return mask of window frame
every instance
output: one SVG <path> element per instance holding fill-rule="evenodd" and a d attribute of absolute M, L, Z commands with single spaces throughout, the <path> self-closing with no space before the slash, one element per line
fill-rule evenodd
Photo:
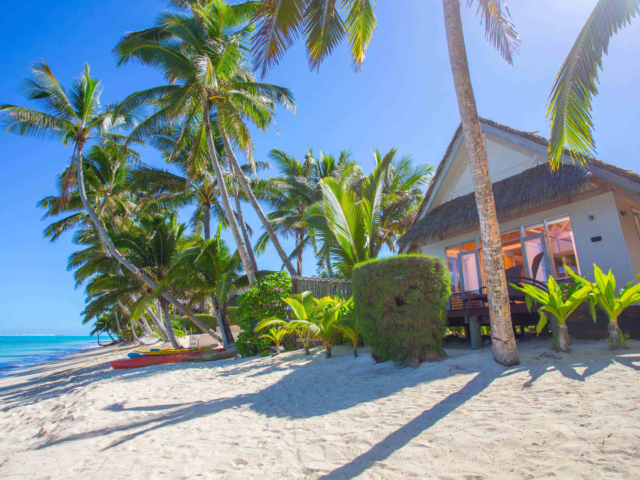
<path fill-rule="evenodd" d="M 552 255 L 551 242 L 548 225 L 564 218 L 568 219 L 571 225 L 572 233 L 574 232 L 574 224 L 572 216 L 569 212 L 533 222 L 522 224 L 518 227 L 513 227 L 508 229 L 504 232 L 500 231 L 500 236 L 515 231 L 519 231 L 521 246 L 524 255 L 526 255 L 525 248 L 525 241 L 538 235 L 543 235 L 547 256 Z M 458 254 L 463 253 L 462 245 L 475 242 L 475 251 L 478 255 L 478 270 L 482 263 L 479 258 L 481 247 L 481 236 L 474 236 L 461 241 L 445 245 L 443 249 L 444 258 L 447 259 L 447 249 L 458 248 Z M 526 236 L 525 233 L 526 228 L 542 224 L 545 232 Z M 581 270 L 578 249 L 575 240 L 575 236 L 572 236 L 572 242 L 577 265 L 578 275 L 581 275 Z M 551 272 L 548 272 L 555 280 L 561 280 L 556 274 L 556 268 L 549 257 L 548 262 Z M 640 211 L 633 209 L 639 236 L 640 236 Z M 463 291 L 465 280 L 461 270 L 460 262 L 458 262 L 459 276 L 461 280 Z M 526 258 L 525 265 L 525 274 L 531 276 L 528 257 Z M 480 279 L 484 278 L 483 272 L 479 272 Z M 560 277 L 563 280 L 569 277 Z M 465 252 L 472 252 L 471 249 Z M 501 244 L 506 243 L 501 241 Z"/>

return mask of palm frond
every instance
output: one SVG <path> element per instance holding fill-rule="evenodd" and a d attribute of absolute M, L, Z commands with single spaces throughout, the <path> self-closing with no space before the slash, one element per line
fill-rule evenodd
<path fill-rule="evenodd" d="M 602 55 L 607 53 L 610 40 L 617 31 L 630 23 L 640 11 L 640 0 L 600 0 L 581 31 L 559 72 L 548 100 L 547 118 L 551 124 L 551 137 L 549 145 L 550 162 L 553 168 L 558 168 L 566 146 L 573 162 L 585 163 L 588 157 L 593 157 L 595 153 L 595 142 L 593 138 L 593 125 L 591 105 L 592 98 L 597 95 L 598 69 L 602 70 Z"/>

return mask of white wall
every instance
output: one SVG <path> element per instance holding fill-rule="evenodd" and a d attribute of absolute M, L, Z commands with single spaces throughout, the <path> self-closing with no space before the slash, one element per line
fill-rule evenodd
<path fill-rule="evenodd" d="M 485 140 L 485 145 L 487 153 L 488 164 L 491 182 L 494 183 L 520 173 L 541 163 L 546 163 L 546 158 L 542 159 L 537 155 L 532 152 L 519 151 L 511 146 L 507 146 L 506 142 L 499 141 L 490 135 L 486 135 Z M 468 158 L 464 160 L 464 169 L 458 175 L 451 188 L 448 198 L 450 200 L 473 192 L 474 191 Z"/>
<path fill-rule="evenodd" d="M 609 192 L 601 195 L 536 214 L 523 217 L 500 225 L 502 231 L 512 230 L 520 226 L 538 222 L 548 218 L 566 215 L 570 216 L 575 238 L 578 260 L 582 275 L 590 273 L 589 279 L 593 279 L 593 263 L 597 264 L 601 269 L 607 271 L 611 268 L 619 284 L 623 285 L 633 278 L 632 271 L 613 193 Z M 480 236 L 479 228 L 476 232 L 463 235 L 424 245 L 420 251 L 426 255 L 436 256 L 444 259 L 444 250 L 447 246 Z M 602 241 L 594 243 L 590 239 L 601 235 Z M 594 215 L 594 221 L 589 220 L 590 215 Z"/>

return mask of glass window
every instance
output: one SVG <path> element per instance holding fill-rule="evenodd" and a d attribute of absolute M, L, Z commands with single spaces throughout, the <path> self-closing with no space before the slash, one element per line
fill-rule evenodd
<path fill-rule="evenodd" d="M 476 249 L 476 242 L 474 239 L 474 241 L 466 243 L 462 245 L 462 251 L 471 251 Z"/>
<path fill-rule="evenodd" d="M 519 240 L 520 238 L 520 231 L 518 230 L 513 230 L 515 231 L 507 232 L 501 235 L 501 239 L 502 243 L 509 242 L 515 240 Z"/>
<path fill-rule="evenodd" d="M 545 234 L 545 227 L 543 223 L 540 224 L 532 225 L 524 227 L 525 233 L 524 231 L 525 237 L 526 237 L 538 234 Z"/>
<path fill-rule="evenodd" d="M 459 271 L 459 265 L 458 254 L 460 250 L 458 246 L 446 248 L 447 265 L 449 270 L 451 290 L 452 293 L 459 292 L 461 291 L 461 281 Z"/>
<path fill-rule="evenodd" d="M 551 250 L 552 264 L 557 278 L 564 278 L 569 276 L 567 272 L 566 267 L 568 266 L 579 273 L 575 242 L 571 224 L 569 217 L 565 217 L 547 222 L 547 228 Z"/>

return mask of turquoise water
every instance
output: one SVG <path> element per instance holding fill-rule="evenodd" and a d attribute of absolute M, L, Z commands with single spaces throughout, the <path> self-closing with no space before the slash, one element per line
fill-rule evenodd
<path fill-rule="evenodd" d="M 84 349 L 97 346 L 96 337 L 82 336 L 0 336 L 0 378 L 5 377 L 18 370 L 41 363 L 57 359 L 65 355 Z"/>

